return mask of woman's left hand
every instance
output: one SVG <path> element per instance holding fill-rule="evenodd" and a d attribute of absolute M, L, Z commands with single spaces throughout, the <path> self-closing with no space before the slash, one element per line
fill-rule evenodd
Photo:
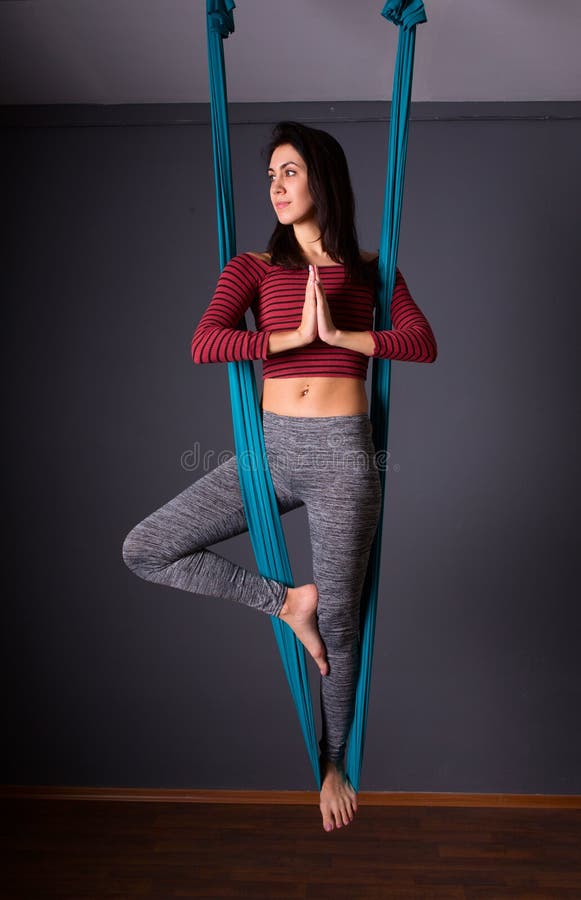
<path fill-rule="evenodd" d="M 325 342 L 331 344 L 335 343 L 339 331 L 333 323 L 324 288 L 319 276 L 318 267 L 313 265 L 315 280 L 315 287 L 317 306 L 317 325 L 319 337 Z"/>

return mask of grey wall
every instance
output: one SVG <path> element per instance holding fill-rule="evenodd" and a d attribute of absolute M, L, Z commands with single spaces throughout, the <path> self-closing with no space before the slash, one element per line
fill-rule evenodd
<path fill-rule="evenodd" d="M 4 284 L 8 394 L 6 402 L 7 544 L 3 553 L 13 585 L 4 598 L 4 711 L 9 735 L 2 779 L 7 783 L 202 788 L 313 789 L 314 783 L 268 617 L 246 608 L 146 583 L 125 569 L 120 549 L 127 530 L 209 469 L 191 462 L 191 452 L 211 455 L 234 450 L 226 365 L 193 366 L 188 343 L 219 276 L 210 134 L 207 124 L 123 127 L 6 127 L 2 139 L 9 156 L 4 194 L 8 236 Z M 389 470 L 371 706 L 362 790 L 580 793 L 581 781 L 579 613 L 579 250 L 574 237 L 578 228 L 580 120 L 511 119 L 497 119 L 412 121 L 399 264 L 439 340 L 436 364 L 392 363 Z M 349 159 L 358 201 L 361 246 L 378 247 L 387 147 L 387 124 L 375 121 L 330 121 L 309 116 L 341 140 Z M 273 224 L 259 150 L 277 116 L 270 107 L 264 121 L 232 125 L 239 250 L 263 249 Z M 305 509 L 283 518 L 296 584 L 311 578 Z M 213 548 L 256 570 L 247 533 Z"/>
<path fill-rule="evenodd" d="M 65 0 L 14 0 L 0 3 L 0 104 L 100 104 L 208 102 L 206 4 L 196 0 Z M 580 100 L 581 79 L 581 7 L 578 0 L 492 0 L 425 0 L 427 22 L 417 27 L 417 51 L 414 63 L 413 99 L 420 101 L 475 101 Z M 390 95 L 399 29 L 380 14 L 384 3 L 347 0 L 293 0 L 291 16 L 283 6 L 267 6 L 264 0 L 244 0 L 234 8 L 235 32 L 223 42 L 228 74 L 228 99 L 240 103 L 308 100 L 317 101 L 383 99 Z"/>

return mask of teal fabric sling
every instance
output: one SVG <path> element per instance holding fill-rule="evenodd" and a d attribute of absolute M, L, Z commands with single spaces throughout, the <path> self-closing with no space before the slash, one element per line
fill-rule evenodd
<path fill-rule="evenodd" d="M 251 543 L 260 574 L 295 587 L 289 557 L 266 454 L 256 380 L 252 361 L 227 362 L 235 446 L 237 459 L 252 462 L 237 466 Z M 379 274 L 375 329 L 391 329 L 390 305 L 395 281 L 404 185 L 415 44 L 415 26 L 427 20 L 422 0 L 387 0 L 380 14 L 399 28 L 398 48 L 394 74 L 384 208 L 380 241 Z M 236 253 L 235 223 L 223 40 L 234 32 L 233 0 L 206 0 L 211 116 L 220 264 L 221 270 Z M 359 788 L 369 702 L 379 579 L 386 472 L 379 466 L 382 498 L 380 518 L 371 552 L 361 602 L 361 657 L 354 717 L 348 741 L 345 772 L 357 792 Z M 274 616 L 271 621 L 318 788 L 321 784 L 317 738 L 304 649 L 290 628 Z M 376 450 L 385 457 L 388 436 L 391 360 L 374 358 L 372 362 L 372 381 L 370 413 Z M 244 317 L 237 326 L 242 330 L 247 328 Z"/>

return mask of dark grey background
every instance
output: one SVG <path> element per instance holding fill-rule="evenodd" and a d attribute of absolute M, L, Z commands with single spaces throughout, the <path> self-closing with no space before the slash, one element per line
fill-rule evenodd
<path fill-rule="evenodd" d="M 40 127 L 34 108 L 5 116 L 4 277 L 7 486 L 4 554 L 9 585 L 4 597 L 4 706 L 8 753 L 2 777 L 6 783 L 58 785 L 313 789 L 313 778 L 268 617 L 249 609 L 143 582 L 123 566 L 120 545 L 132 526 L 218 463 L 217 453 L 234 451 L 226 365 L 193 366 L 189 353 L 191 335 L 212 294 L 219 273 L 210 131 L 205 115 L 153 123 L 150 111 L 73 113 L 51 108 Z M 437 337 L 440 355 L 434 365 L 393 362 L 388 473 L 380 596 L 362 790 L 581 793 L 579 518 L 579 114 L 550 118 L 559 104 L 544 103 L 528 115 L 517 105 L 488 103 L 483 117 L 457 103 L 455 114 L 430 113 L 430 103 L 411 123 L 399 265 Z M 378 248 L 387 152 L 387 124 L 355 102 L 340 116 L 324 104 L 272 105 L 233 115 L 232 140 L 239 251 L 264 248 L 274 222 L 259 150 L 276 120 L 293 114 L 331 131 L 346 148 L 356 193 L 361 246 Z M 311 579 L 307 519 L 303 508 L 283 517 L 296 584 Z M 247 534 L 213 548 L 257 571 Z M 192 464 L 191 454 L 210 454 L 208 463 Z"/>

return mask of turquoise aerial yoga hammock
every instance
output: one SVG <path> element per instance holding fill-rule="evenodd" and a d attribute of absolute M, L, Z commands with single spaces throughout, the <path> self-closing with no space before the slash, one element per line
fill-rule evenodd
<path fill-rule="evenodd" d="M 295 587 L 267 457 L 254 369 L 252 360 L 227 363 L 232 412 L 233 430 L 241 491 L 251 542 L 260 574 Z M 393 85 L 386 185 L 379 254 L 379 277 L 376 300 L 375 329 L 391 329 L 390 307 L 395 281 L 404 184 L 414 57 L 416 25 L 427 20 L 423 3 L 419 0 L 387 0 L 380 15 L 400 28 Z M 236 253 L 235 224 L 223 41 L 234 31 L 233 0 L 206 0 L 211 115 L 220 263 L 221 270 Z M 354 715 L 348 741 L 346 760 L 346 773 L 355 790 L 359 790 L 369 700 L 379 580 L 383 512 L 385 496 L 385 469 L 379 466 L 382 501 L 379 522 L 371 550 L 361 601 L 361 654 Z M 272 624 L 318 787 L 321 783 L 318 747 L 304 648 L 291 629 L 280 619 L 271 617 Z M 373 358 L 370 414 L 376 451 L 386 456 L 388 433 L 391 359 Z M 238 326 L 240 330 L 248 330 L 243 316 Z M 240 466 L 240 460 L 253 462 Z"/>

